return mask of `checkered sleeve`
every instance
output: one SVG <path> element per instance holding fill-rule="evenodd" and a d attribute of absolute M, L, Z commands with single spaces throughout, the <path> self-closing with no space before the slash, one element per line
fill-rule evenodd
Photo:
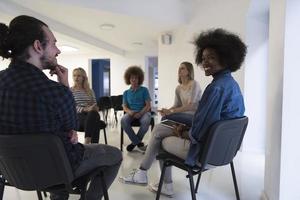
<path fill-rule="evenodd" d="M 75 103 L 74 98 L 71 91 L 66 87 L 65 87 L 58 93 L 60 93 L 60 97 L 56 99 L 59 99 L 58 105 L 57 106 L 59 118 L 61 120 L 62 124 L 62 129 L 66 131 L 75 130 L 77 129 L 77 115 Z"/>

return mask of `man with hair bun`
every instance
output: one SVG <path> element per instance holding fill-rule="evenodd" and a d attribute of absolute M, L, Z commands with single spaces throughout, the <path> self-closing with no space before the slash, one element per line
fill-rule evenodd
<path fill-rule="evenodd" d="M 60 52 L 56 45 L 56 40 L 53 34 L 47 25 L 43 22 L 33 17 L 22 15 L 14 18 L 8 26 L 0 22 L 0 56 L 6 59 L 11 59 L 10 67 L 0 72 L 0 134 L 32 134 L 36 133 L 57 135 L 63 142 L 67 155 L 76 178 L 81 176 L 100 166 L 109 166 L 104 173 L 107 187 L 109 187 L 115 178 L 119 169 L 122 159 L 122 154 L 117 148 L 101 144 L 93 145 L 83 145 L 78 142 L 77 134 L 76 130 L 78 125 L 74 99 L 69 87 L 68 78 L 68 69 L 58 64 L 56 58 Z M 103 195 L 100 176 L 96 176 L 90 183 L 86 196 L 87 199 L 92 200 L 101 199 Z M 51 192 L 50 199 L 55 200 L 67 200 L 69 195 L 67 191 Z M 58 82 L 50 80 L 41 70 L 49 69 L 51 75 L 57 75 Z"/>

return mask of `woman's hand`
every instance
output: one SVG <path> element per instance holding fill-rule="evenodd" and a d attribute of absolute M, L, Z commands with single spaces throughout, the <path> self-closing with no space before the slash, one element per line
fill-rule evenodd
<path fill-rule="evenodd" d="M 188 132 L 187 134 L 188 129 L 187 126 L 183 125 L 175 125 L 174 128 L 173 133 L 178 137 L 183 138 L 187 138 L 188 140 Z"/>
<path fill-rule="evenodd" d="M 160 110 L 157 111 L 161 114 L 162 117 L 168 115 L 172 113 L 171 110 L 163 108 Z"/>

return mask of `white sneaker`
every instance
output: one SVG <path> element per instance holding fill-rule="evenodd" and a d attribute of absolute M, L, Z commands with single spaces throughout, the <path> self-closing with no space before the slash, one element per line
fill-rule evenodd
<path fill-rule="evenodd" d="M 145 154 L 146 148 L 147 150 L 147 145 L 139 147 L 137 146 L 136 150 L 143 154 Z"/>
<path fill-rule="evenodd" d="M 166 196 L 172 198 L 174 194 L 173 185 L 173 183 L 163 183 L 162 189 L 161 190 L 161 194 Z M 156 193 L 158 190 L 159 183 L 155 184 L 149 184 L 149 190 Z"/>
<path fill-rule="evenodd" d="M 124 177 L 119 177 L 120 182 L 129 184 L 146 185 L 147 185 L 148 181 L 147 175 L 147 171 L 145 170 L 138 169 L 134 169 L 128 176 Z"/>

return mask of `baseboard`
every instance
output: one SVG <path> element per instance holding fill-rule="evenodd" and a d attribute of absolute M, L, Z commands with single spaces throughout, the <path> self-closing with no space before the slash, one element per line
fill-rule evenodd
<path fill-rule="evenodd" d="M 261 194 L 260 200 L 269 200 L 269 199 L 265 191 L 264 190 Z"/>

